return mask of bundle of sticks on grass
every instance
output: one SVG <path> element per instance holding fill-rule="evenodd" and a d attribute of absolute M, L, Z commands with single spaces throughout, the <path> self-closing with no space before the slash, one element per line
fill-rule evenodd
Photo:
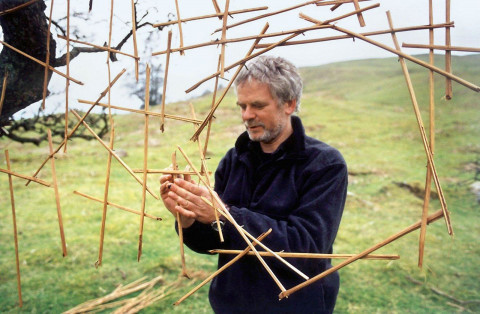
<path fill-rule="evenodd" d="M 223 215 L 236 229 L 245 241 L 246 248 L 242 251 L 228 251 L 216 250 L 212 253 L 237 255 L 232 261 L 207 278 L 174 304 L 179 304 L 230 265 L 247 254 L 254 254 L 278 286 L 281 299 L 360 259 L 398 259 L 398 255 L 371 255 L 377 250 L 420 228 L 418 265 L 422 267 L 426 228 L 428 224 L 440 219 L 444 220 L 448 234 L 453 235 L 453 229 L 434 160 L 435 135 L 434 94 L 433 74 L 436 73 L 446 78 L 446 98 L 452 98 L 451 81 L 456 82 L 476 92 L 480 92 L 480 87 L 453 74 L 450 65 L 451 51 L 478 51 L 478 48 L 456 47 L 450 45 L 450 28 L 455 25 L 449 20 L 450 1 L 446 0 L 447 4 L 446 21 L 440 24 L 433 24 L 432 0 L 429 0 L 429 25 L 394 28 L 391 15 L 387 11 L 388 29 L 361 33 L 339 26 L 344 19 L 355 17 L 361 28 L 368 23 L 363 14 L 368 11 L 379 13 L 380 3 L 361 7 L 362 0 L 310 1 L 276 11 L 269 12 L 229 25 L 230 16 L 269 9 L 264 7 L 235 10 L 229 8 L 230 1 L 226 0 L 223 12 L 216 0 L 212 0 L 215 11 L 210 15 L 182 18 L 179 1 L 175 0 L 177 20 L 152 25 L 156 27 L 176 25 L 180 42 L 178 47 L 172 47 L 172 30 L 168 32 L 166 50 L 152 53 L 152 57 L 164 55 L 165 59 L 162 102 L 160 113 L 151 111 L 149 101 L 150 69 L 147 65 L 144 110 L 135 110 L 110 104 L 110 90 L 127 70 L 122 70 L 111 80 L 110 56 L 107 60 L 109 82 L 96 101 L 82 100 L 78 103 L 91 105 L 82 115 L 73 110 L 66 110 L 66 120 L 70 111 L 78 120 L 72 130 L 67 128 L 62 142 L 54 149 L 51 138 L 49 142 L 50 153 L 32 176 L 23 176 L 10 169 L 0 169 L 10 177 L 17 176 L 29 181 L 51 186 L 36 177 L 50 159 L 52 165 L 53 180 L 63 251 L 63 256 L 67 256 L 54 163 L 54 157 L 64 147 L 65 152 L 67 142 L 79 128 L 86 128 L 108 154 L 104 192 L 100 198 L 76 191 L 76 194 L 102 204 L 102 212 L 97 267 L 102 265 L 103 249 L 107 211 L 109 206 L 133 213 L 139 216 L 137 261 L 141 260 L 145 217 L 160 221 L 160 217 L 147 213 L 146 202 L 148 194 L 158 201 L 159 197 L 147 183 L 148 175 L 160 173 L 178 175 L 194 175 L 211 193 L 211 198 L 203 200 L 210 205 L 223 203 L 213 191 L 205 157 L 215 112 L 222 102 L 238 74 L 247 61 L 282 46 L 299 45 L 354 38 L 365 42 L 398 56 L 411 98 L 414 113 L 425 153 L 427 166 L 424 203 L 418 221 L 359 253 L 349 254 L 310 254 L 306 252 L 273 252 L 260 241 L 272 231 L 267 230 L 257 239 L 238 224 L 224 207 L 215 208 L 217 224 L 219 215 Z M 200 48 L 209 45 L 218 45 L 220 49 L 217 68 L 213 73 L 187 89 L 187 94 L 211 79 L 215 79 L 210 111 L 203 119 L 197 119 L 192 105 L 192 117 L 186 117 L 167 113 L 167 107 L 165 102 L 171 54 Z M 201 166 L 197 167 L 179 145 L 178 150 L 189 165 L 189 169 L 179 170 L 177 166 L 176 153 L 168 152 L 172 161 L 171 166 L 165 165 L 159 169 L 149 168 L 148 160 L 150 117 L 160 118 L 160 130 L 164 131 L 166 118 L 194 125 L 194 132 L 190 139 L 198 144 L 198 160 Z M 155 285 L 163 280 L 160 276 L 147 283 L 143 279 L 116 289 L 110 294 L 102 298 L 85 303 L 67 312 L 73 313 L 106 309 L 114 306 L 124 312 L 134 312 L 175 292 L 174 288 L 181 282 L 175 282 L 154 290 Z M 111 109 L 127 111 L 144 116 L 143 145 L 143 168 L 134 170 L 115 152 L 115 124 Z M 258 34 L 237 38 L 227 38 L 227 30 L 261 19 L 265 19 L 307 6 L 314 7 L 308 15 L 300 13 L 298 17 L 309 22 L 312 26 L 296 29 L 290 29 L 267 34 L 268 22 Z M 109 200 L 109 181 L 113 157 L 140 186 L 142 199 L 138 209 L 132 209 Z M 405 60 L 413 62 L 428 70 L 430 74 L 430 129 L 427 135 Z M 221 18 L 222 27 L 213 31 L 221 33 L 221 39 L 187 46 L 183 44 L 188 35 L 183 32 L 181 24 L 209 18 Z M 429 49 L 430 61 L 426 62 L 402 52 L 395 33 L 428 29 L 431 41 L 426 45 L 403 44 L 403 46 Z M 292 258 L 340 258 L 345 260 L 328 270 L 310 278 L 294 267 L 285 259 Z M 96 106 L 108 108 L 110 124 L 110 142 L 104 142 L 84 120 Z M 305 281 L 297 286 L 285 288 L 265 261 L 264 257 L 277 258 Z M 254 41 L 243 58 L 229 65 L 225 64 L 225 55 L 237 42 Z M 67 73 L 63 74 L 50 66 L 47 57 L 46 62 L 32 57 L 5 42 L 0 41 L 5 47 L 23 55 L 45 67 L 46 76 L 50 70 L 66 78 L 67 88 L 70 81 L 81 83 L 69 76 L 67 60 Z M 350 12 L 323 21 L 320 9 L 329 5 L 332 11 L 341 6 L 353 8 Z M 134 61 L 136 77 L 138 81 L 138 56 L 135 24 L 135 4 L 132 0 L 132 31 L 135 50 L 133 55 L 125 54 Z M 340 35 L 299 41 L 293 40 L 300 35 L 315 31 L 320 33 L 325 30 L 336 30 Z M 429 214 L 430 187 L 433 180 L 442 209 Z M 446 50 L 446 69 L 441 69 L 433 64 L 433 53 L 435 49 Z M 433 29 L 446 29 L 446 45 L 435 45 L 433 38 Z M 235 73 L 229 77 L 228 86 L 217 96 L 219 78 L 225 78 L 225 72 L 235 68 Z M 104 48 L 108 55 L 120 52 L 110 47 L 114 12 L 112 4 L 109 27 L 110 39 Z M 184 255 L 181 228 L 179 228 L 180 250 L 183 276 L 188 277 Z M 374 35 L 391 34 L 393 46 L 372 39 Z M 19 297 L 21 306 L 20 272 L 18 258 L 17 237 L 15 233 Z M 140 290 L 144 291 L 135 298 L 112 302 L 120 297 Z M 14 231 L 16 228 L 13 189 L 10 185 Z M 283 37 L 271 43 L 259 43 L 265 38 Z M 8 79 L 5 74 L 2 95 L 3 100 Z M 223 241 L 222 228 L 218 228 L 219 238 Z M 204 144 L 200 143 L 200 134 L 204 134 Z M 100 102 L 108 95 L 107 103 Z M 67 43 L 72 41 L 67 32 Z M 254 246 L 262 247 L 260 252 Z"/>

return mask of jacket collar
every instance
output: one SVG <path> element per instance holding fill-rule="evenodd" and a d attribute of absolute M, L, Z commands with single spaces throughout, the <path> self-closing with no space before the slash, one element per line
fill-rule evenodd
<path fill-rule="evenodd" d="M 293 131 L 292 135 L 283 142 L 277 149 L 273 154 L 276 155 L 286 155 L 286 157 L 289 155 L 302 155 L 305 150 L 305 140 L 306 134 L 302 123 L 299 117 L 295 116 L 291 116 L 291 120 Z M 258 149 L 260 149 L 260 145 L 258 142 L 254 142 L 249 139 L 248 132 L 246 131 L 237 138 L 235 145 L 236 151 L 238 155 L 251 151 Z"/>

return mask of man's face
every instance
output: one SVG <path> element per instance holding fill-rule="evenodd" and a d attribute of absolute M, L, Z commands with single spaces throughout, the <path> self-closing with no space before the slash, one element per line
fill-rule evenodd
<path fill-rule="evenodd" d="M 286 127 L 290 120 L 290 116 L 293 111 L 290 104 L 283 104 L 279 106 L 272 96 L 268 85 L 254 80 L 247 81 L 237 86 L 237 105 L 241 108 L 242 118 L 250 138 L 253 141 L 269 144 L 282 137 L 286 131 Z"/>

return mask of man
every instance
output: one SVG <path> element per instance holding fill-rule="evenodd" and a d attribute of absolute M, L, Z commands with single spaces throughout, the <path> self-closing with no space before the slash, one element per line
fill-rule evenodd
<path fill-rule="evenodd" d="M 242 70 L 236 80 L 237 104 L 240 109 L 246 130 L 237 140 L 234 148 L 230 149 L 221 161 L 215 174 L 215 190 L 237 223 L 255 237 L 270 228 L 274 230 L 261 242 L 274 251 L 321 253 L 332 253 L 332 247 L 338 228 L 345 202 L 347 186 L 347 169 L 345 161 L 337 150 L 322 142 L 306 136 L 300 119 L 292 114 L 298 109 L 302 90 L 302 82 L 296 68 L 290 62 L 278 57 L 261 56 L 248 63 Z M 278 300 L 279 289 L 255 256 L 245 256 L 228 268 L 212 281 L 209 297 L 213 310 L 218 313 L 329 313 L 333 311 L 339 286 L 339 278 L 336 272 L 292 294 L 286 299 Z M 172 176 L 162 176 L 162 198 L 166 206 L 173 214 L 180 213 L 185 244 L 195 251 L 203 254 L 214 248 L 243 249 L 248 246 L 234 227 L 222 217 L 224 242 L 220 242 L 218 232 L 212 228 L 215 216 L 212 208 L 204 203 L 200 196 L 209 197 L 208 190 L 188 180 L 177 179 L 171 184 Z M 267 257 L 266 261 L 280 281 L 287 289 L 301 283 L 303 279 L 276 259 Z M 292 264 L 311 278 L 332 266 L 329 259 L 288 259 Z M 235 256 L 222 254 L 217 262 L 219 268 Z"/>

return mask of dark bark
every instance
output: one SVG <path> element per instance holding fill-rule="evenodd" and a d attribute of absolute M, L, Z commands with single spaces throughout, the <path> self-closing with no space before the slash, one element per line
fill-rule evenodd
<path fill-rule="evenodd" d="M 37 63 L 4 46 L 0 54 L 0 86 L 2 86 L 5 72 L 8 72 L 7 84 L 4 103 L 0 118 L 0 126 L 6 124 L 9 118 L 16 112 L 28 106 L 33 103 L 42 99 L 45 68 Z M 38 1 L 26 7 L 14 12 L 0 16 L 0 25 L 2 28 L 4 36 L 4 41 L 16 48 L 42 61 L 46 61 L 48 20 L 45 14 L 46 4 L 42 1 Z M 0 0 L 0 11 L 2 11 L 16 7 L 29 1 L 27 0 Z M 50 63 L 55 62 L 56 43 L 51 37 L 50 46 Z M 51 71 L 47 79 L 49 80 L 51 76 Z"/>

